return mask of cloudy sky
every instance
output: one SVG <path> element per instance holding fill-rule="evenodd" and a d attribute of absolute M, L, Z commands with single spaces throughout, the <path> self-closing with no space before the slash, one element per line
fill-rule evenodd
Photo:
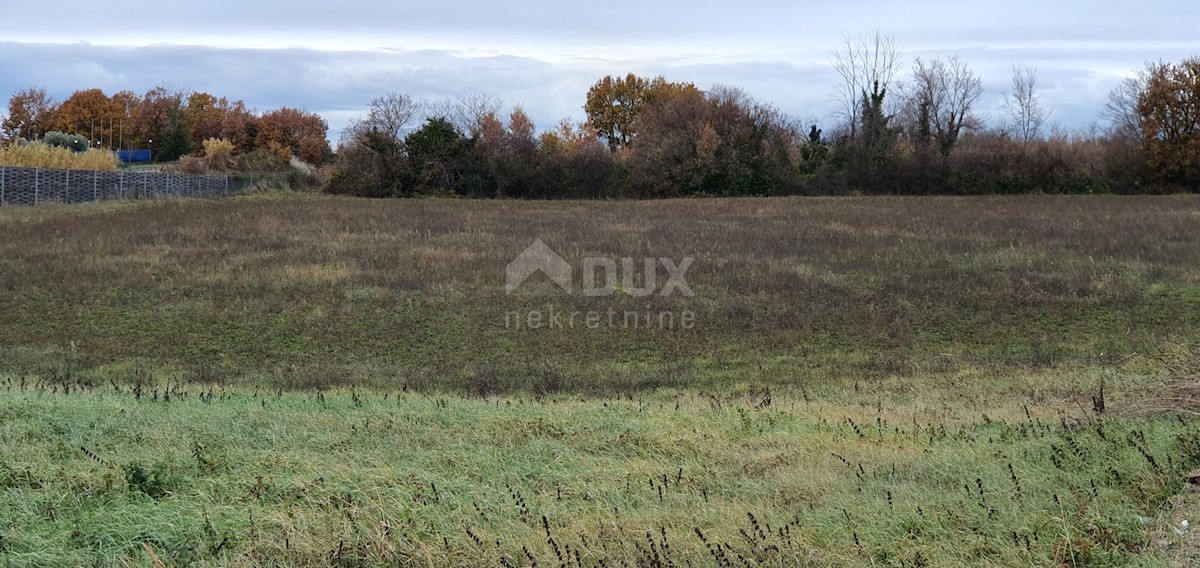
<path fill-rule="evenodd" d="M 140 93 L 160 84 L 242 99 L 259 111 L 286 105 L 321 113 L 331 125 L 331 138 L 375 96 L 390 90 L 433 101 L 476 90 L 496 95 L 508 105 L 522 104 L 542 129 L 565 117 L 580 119 L 587 87 L 604 74 L 632 72 L 707 85 L 733 85 L 800 118 L 826 125 L 834 108 L 830 97 L 838 80 L 828 56 L 846 37 L 877 29 L 893 34 L 906 60 L 959 54 L 981 76 L 985 90 L 978 112 L 996 120 L 1014 63 L 1037 67 L 1044 105 L 1053 109 L 1052 120 L 1069 129 L 1085 129 L 1097 118 L 1109 89 L 1148 60 L 1200 56 L 1200 4 L 1193 0 L 1128 2 L 1109 0 L 847 2 L 767 1 L 763 2 L 610 0 L 606 2 L 523 0 L 413 2 L 405 0 L 207 0 L 195 3 L 2 0 L 0 4 L 0 98 L 30 86 L 42 86 L 61 100 L 77 89 L 99 87 L 109 93 L 126 88 Z"/>

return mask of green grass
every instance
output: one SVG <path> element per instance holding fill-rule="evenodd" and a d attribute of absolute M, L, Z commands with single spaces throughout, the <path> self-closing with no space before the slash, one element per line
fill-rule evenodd
<path fill-rule="evenodd" d="M 7 383 L 0 398 L 0 551 L 8 566 L 87 565 L 146 565 L 145 544 L 168 565 L 263 565 L 418 566 L 559 565 L 558 554 L 578 554 L 583 566 L 735 565 L 770 566 L 1158 565 L 1145 530 L 1166 524 L 1163 503 L 1183 487 L 1182 472 L 1200 462 L 1200 427 L 1180 419 L 1107 418 L 1085 415 L 1074 406 L 1077 385 L 1109 378 L 1114 406 L 1147 377 L 1110 374 L 1012 376 L 964 397 L 963 387 L 989 378 L 966 375 L 935 377 L 920 385 L 897 379 L 857 386 L 815 388 L 790 394 L 759 392 L 723 397 L 663 393 L 632 400 L 442 398 L 402 392 L 270 393 L 182 386 L 166 389 L 88 388 Z"/>
<path fill-rule="evenodd" d="M 1171 507 L 1188 471 L 1200 465 L 1200 363 L 1200 200 L 1190 197 L 1107 197 L 758 199 L 639 202 L 374 201 L 275 194 L 225 200 L 148 202 L 0 210 L 0 566 L 149 566 L 271 566 L 1154 566 L 1198 557 L 1170 536 Z M 696 296 L 591 298 L 559 292 L 547 279 L 505 295 L 504 268 L 537 237 L 577 264 L 586 256 L 696 258 L 686 277 Z M 505 328 L 506 313 L 531 309 L 692 311 L 698 315 L 695 330 L 628 329 L 516 330 Z M 1106 413 L 1092 409 L 1103 384 Z"/>

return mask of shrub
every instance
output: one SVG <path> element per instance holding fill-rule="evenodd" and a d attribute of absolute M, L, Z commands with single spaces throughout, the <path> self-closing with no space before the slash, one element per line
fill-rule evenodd
<path fill-rule="evenodd" d="M 57 131 L 50 131 L 43 138 L 43 142 L 52 147 L 69 149 L 78 152 L 84 152 L 90 148 L 90 140 L 83 136 L 76 134 L 68 134 Z"/>
<path fill-rule="evenodd" d="M 181 157 L 179 169 L 182 173 L 199 175 L 207 173 L 209 168 L 206 159 L 192 156 Z"/>
<path fill-rule="evenodd" d="M 231 169 L 234 165 L 233 155 L 235 148 L 234 144 L 229 140 L 221 138 L 206 139 L 203 143 L 203 154 L 207 162 L 208 167 L 213 170 L 224 171 Z"/>
<path fill-rule="evenodd" d="M 260 147 L 238 157 L 239 169 L 250 172 L 275 172 L 284 171 L 289 168 L 290 155 L 285 152 L 282 156 L 275 152 Z"/>

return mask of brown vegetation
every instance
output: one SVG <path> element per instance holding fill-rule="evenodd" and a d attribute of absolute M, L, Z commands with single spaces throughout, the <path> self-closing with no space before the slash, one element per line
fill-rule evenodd
<path fill-rule="evenodd" d="M 1200 327 L 1200 231 L 1196 231 L 1199 203 L 1188 197 L 869 198 L 668 200 L 653 202 L 359 201 L 335 198 L 261 199 L 148 205 L 101 214 L 88 208 L 67 212 L 8 212 L 0 222 L 0 340 L 8 366 L 51 364 L 55 353 L 74 340 L 84 359 L 98 366 L 136 359 L 196 371 L 215 365 L 233 378 L 261 375 L 289 386 L 368 380 L 358 371 L 370 366 L 413 386 L 459 389 L 485 367 L 493 368 L 499 390 L 523 389 L 530 365 L 552 365 L 566 375 L 566 389 L 584 391 L 683 386 L 697 381 L 754 380 L 783 383 L 967 369 L 999 369 L 1113 362 L 1135 354 L 1156 355 L 1170 336 L 1186 337 Z M 686 277 L 696 296 L 591 298 L 561 293 L 548 282 L 509 296 L 504 293 L 504 267 L 538 237 L 578 266 L 584 256 L 696 258 Z M 646 329 L 535 331 L 505 329 L 506 313 L 528 309 L 585 310 L 695 311 L 698 323 L 693 331 Z"/>

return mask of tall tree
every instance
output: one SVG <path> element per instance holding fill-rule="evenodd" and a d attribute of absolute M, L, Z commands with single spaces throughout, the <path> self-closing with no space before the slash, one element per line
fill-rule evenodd
<path fill-rule="evenodd" d="M 631 145 L 636 135 L 638 119 L 649 105 L 685 94 L 698 94 L 700 90 L 690 83 L 671 83 L 661 76 L 651 79 L 640 77 L 631 73 L 622 79 L 606 76 L 593 85 L 588 92 L 584 109 L 588 118 L 588 123 L 608 144 L 610 149 L 614 151 Z"/>
<path fill-rule="evenodd" d="M 1125 78 L 1109 92 L 1108 97 L 1102 116 L 1107 122 L 1109 126 L 1109 135 L 1114 138 L 1129 141 L 1141 141 L 1143 135 L 1141 127 L 1141 118 L 1139 110 L 1139 98 L 1146 89 L 1150 77 L 1158 72 L 1167 63 L 1160 61 L 1148 63 L 1133 76 Z"/>
<path fill-rule="evenodd" d="M 243 101 L 238 100 L 232 103 L 225 113 L 220 128 L 220 138 L 228 140 L 234 144 L 236 152 L 243 153 L 251 151 L 254 147 L 260 123 L 259 117 L 247 109 Z"/>
<path fill-rule="evenodd" d="M 33 87 L 18 92 L 9 99 L 7 116 L 0 125 L 6 137 L 12 139 L 23 138 L 29 140 L 39 139 L 47 132 L 54 129 L 54 117 L 57 107 L 55 102 L 44 89 Z"/>
<path fill-rule="evenodd" d="M 1139 94 L 1137 107 L 1145 151 L 1148 164 L 1168 180 L 1200 188 L 1200 57 L 1191 57 L 1178 64 L 1162 64 L 1155 67 L 1148 75 L 1144 90 Z"/>
<path fill-rule="evenodd" d="M 55 122 L 57 130 L 68 133 L 81 135 L 87 137 L 93 146 L 110 147 L 109 141 L 116 135 L 117 121 L 124 119 L 124 109 L 120 103 L 112 100 L 101 89 L 88 89 L 75 92 L 59 106 Z"/>
<path fill-rule="evenodd" d="M 404 135 L 420 111 L 420 105 L 407 95 L 395 92 L 388 92 L 380 96 L 373 98 L 369 104 L 367 116 L 360 120 L 353 121 L 343 134 L 343 140 L 348 141 L 353 141 L 368 132 L 374 132 L 387 137 L 397 143 L 402 142 Z"/>
<path fill-rule="evenodd" d="M 221 138 L 222 125 L 230 106 L 229 101 L 223 97 L 219 98 L 206 92 L 195 92 L 188 95 L 183 111 L 183 116 L 190 133 L 190 143 L 192 148 L 202 148 L 205 140 Z"/>
<path fill-rule="evenodd" d="M 914 62 L 912 91 L 905 106 L 915 111 L 917 124 L 918 138 L 928 138 L 935 142 L 942 156 L 948 156 L 958 140 L 962 130 L 977 124 L 970 111 L 982 93 L 981 81 L 958 56 L 951 56 L 948 60 L 934 59 L 928 62 L 918 57 Z"/>
<path fill-rule="evenodd" d="M 1051 114 L 1040 105 L 1040 96 L 1037 91 L 1037 72 L 1035 68 L 1014 66 L 1011 82 L 1011 88 L 1003 94 L 1004 105 L 1007 115 L 1008 128 L 1024 145 L 1040 137 L 1042 129 Z"/>
<path fill-rule="evenodd" d="M 133 118 L 136 107 L 140 104 L 141 98 L 133 92 L 128 90 L 123 90 L 115 93 L 110 97 L 114 105 L 119 109 L 120 117 L 116 126 L 116 139 L 112 147 L 116 149 L 125 149 L 129 147 L 128 141 L 131 137 L 130 133 L 133 125 Z"/>
<path fill-rule="evenodd" d="M 869 101 L 872 95 L 886 93 L 891 86 L 897 72 L 900 52 L 892 35 L 877 30 L 854 37 L 846 37 L 842 47 L 830 55 L 830 62 L 843 80 L 837 87 L 833 97 L 839 105 L 838 116 L 846 126 L 848 136 L 852 141 L 859 137 L 861 118 L 864 114 L 864 101 Z"/>
<path fill-rule="evenodd" d="M 858 121 L 859 136 L 849 144 L 861 150 L 861 158 L 865 159 L 863 172 L 879 172 L 887 164 L 895 147 L 899 131 L 892 124 L 893 115 L 886 113 L 887 88 L 878 82 L 871 84 L 871 91 L 863 91 L 859 106 L 861 115 Z"/>
<path fill-rule="evenodd" d="M 193 148 L 188 121 L 183 108 L 176 107 L 171 109 L 169 113 L 167 130 L 163 133 L 161 143 L 158 151 L 154 156 L 155 161 L 162 162 L 174 161 L 190 153 Z"/>
<path fill-rule="evenodd" d="M 181 119 L 184 97 L 182 92 L 161 85 L 148 91 L 134 110 L 128 134 L 132 139 L 132 145 L 150 149 L 156 160 L 160 160 L 164 143 L 168 137 L 176 135 L 179 128 L 177 120 Z M 177 143 L 168 154 L 174 153 L 179 146 Z"/>

